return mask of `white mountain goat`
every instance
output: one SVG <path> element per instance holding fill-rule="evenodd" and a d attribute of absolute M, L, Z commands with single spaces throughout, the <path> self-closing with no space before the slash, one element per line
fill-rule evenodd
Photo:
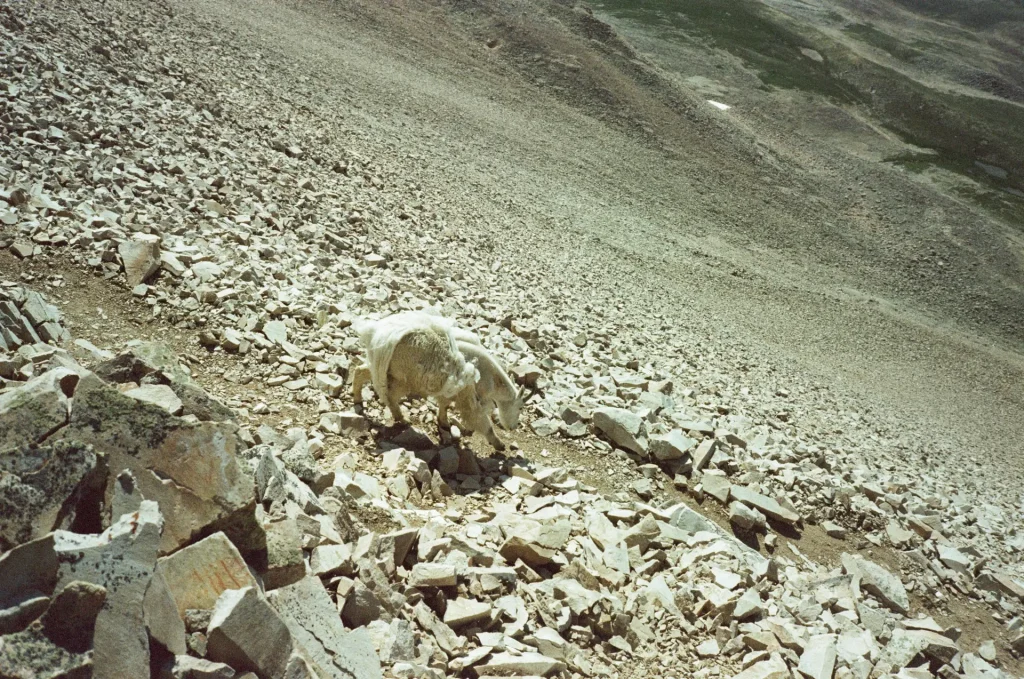
<path fill-rule="evenodd" d="M 367 380 L 371 381 L 379 398 L 388 405 L 396 423 L 406 422 L 399 403 L 407 397 L 435 397 L 438 402 L 438 427 L 449 430 L 448 409 L 453 402 L 468 433 L 481 430 L 495 449 L 504 451 L 505 445 L 494 431 L 491 414 L 497 407 L 499 423 L 506 429 L 516 429 L 526 390 L 517 390 L 503 368 L 483 346 L 475 334 L 456 327 L 451 320 L 430 312 L 403 312 L 377 321 L 360 320 L 352 324 L 366 351 L 366 363 L 353 372 L 353 401 L 362 404 L 362 392 Z"/>

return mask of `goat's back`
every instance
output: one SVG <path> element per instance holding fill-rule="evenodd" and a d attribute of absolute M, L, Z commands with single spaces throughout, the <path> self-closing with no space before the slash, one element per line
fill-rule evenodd
<path fill-rule="evenodd" d="M 387 317 L 378 321 L 361 320 L 352 324 L 365 349 L 374 387 L 380 397 L 386 399 L 390 380 L 402 382 L 402 390 L 411 395 L 452 397 L 467 386 L 474 385 L 479 376 L 475 366 L 467 362 L 458 349 L 452 332 L 453 322 L 437 315 L 421 312 L 406 312 Z"/>

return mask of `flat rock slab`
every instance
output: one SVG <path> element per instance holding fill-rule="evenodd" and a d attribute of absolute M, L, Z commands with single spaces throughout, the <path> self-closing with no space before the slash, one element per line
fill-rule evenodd
<path fill-rule="evenodd" d="M 769 518 L 791 525 L 796 525 L 800 520 L 799 515 L 784 507 L 775 500 L 751 490 L 745 486 L 733 485 L 730 491 L 731 498 L 757 510 Z"/>
<path fill-rule="evenodd" d="M 80 489 L 87 485 L 97 466 L 97 458 L 91 446 L 72 441 L 57 441 L 43 446 L 25 446 L 0 452 L 0 550 L 9 549 L 13 546 L 41 537 L 58 527 L 61 519 L 72 512 L 78 500 Z"/>
<path fill-rule="evenodd" d="M 861 587 L 876 597 L 889 608 L 904 615 L 908 615 L 910 602 L 906 589 L 900 579 L 881 566 L 858 556 L 843 553 L 842 560 L 843 566 L 847 573 L 860 579 Z"/>
<path fill-rule="evenodd" d="M 489 619 L 493 608 L 488 603 L 466 598 L 458 598 L 453 601 L 449 602 L 444 614 L 444 623 L 454 628 L 467 625 L 477 621 Z"/>
<path fill-rule="evenodd" d="M 184 622 L 188 610 L 208 610 L 214 607 L 219 597 L 224 591 L 258 585 L 237 549 L 222 532 L 218 532 L 169 556 L 160 558 L 157 562 L 152 582 L 146 594 L 145 605 L 146 620 L 152 635 L 174 653 L 180 655 L 186 652 L 186 630 Z"/>
<path fill-rule="evenodd" d="M 729 519 L 732 524 L 741 530 L 748 531 L 765 529 L 767 523 L 766 518 L 760 511 L 738 501 L 734 501 L 729 504 Z"/>
<path fill-rule="evenodd" d="M 0 394 L 0 450 L 36 443 L 67 423 L 70 409 L 69 397 L 73 394 L 79 378 L 75 371 L 59 368 L 35 377 L 14 389 Z"/>
<path fill-rule="evenodd" d="M 407 582 L 408 586 L 419 587 L 442 587 L 453 586 L 457 584 L 456 566 L 450 564 L 428 563 L 417 563 L 413 568 Z"/>
<path fill-rule="evenodd" d="M 151 385 L 144 385 L 137 388 L 126 391 L 125 395 L 135 398 L 141 401 L 159 406 L 171 415 L 180 415 L 183 409 L 183 402 L 168 385 L 164 385 L 155 384 Z"/>
<path fill-rule="evenodd" d="M 75 390 L 75 401 L 69 424 L 57 434 L 61 437 L 88 443 L 107 453 L 109 468 L 119 470 L 128 469 L 135 477 L 143 497 L 158 502 L 166 519 L 160 547 L 163 555 L 190 544 L 201 532 L 223 530 L 243 553 L 259 551 L 263 547 L 264 535 L 254 519 L 255 495 L 251 479 L 237 463 L 236 456 L 240 445 L 235 424 L 207 422 L 193 424 L 171 415 L 160 407 L 126 396 L 93 375 L 85 375 Z M 108 482 L 106 497 L 110 501 L 116 480 L 112 477 Z"/>
<path fill-rule="evenodd" d="M 599 408 L 593 412 L 593 424 L 610 440 L 617 445 L 639 455 L 646 455 L 648 448 L 647 432 L 644 420 L 639 416 L 629 410 L 618 408 Z"/>
<path fill-rule="evenodd" d="M 58 563 L 58 592 L 73 581 L 83 581 L 104 587 L 107 591 L 106 602 L 96 619 L 93 643 L 93 676 L 98 679 L 148 676 L 150 658 L 148 634 L 144 622 L 144 597 L 155 567 L 163 522 L 157 503 L 145 500 L 137 513 L 124 515 L 104 533 L 97 535 L 84 535 L 62 531 L 54 532 L 53 543 Z"/>
<path fill-rule="evenodd" d="M 319 578 L 306 577 L 293 584 L 278 589 L 268 594 L 268 601 L 280 615 L 292 636 L 297 653 L 321 676 L 336 679 L 379 679 L 383 676 L 380 661 L 368 631 L 364 628 L 350 631 L 344 628 L 337 610 Z"/>
<path fill-rule="evenodd" d="M 493 655 L 484 663 L 474 668 L 479 676 L 487 675 L 506 676 L 510 675 L 519 676 L 534 676 L 543 677 L 562 672 L 566 667 L 565 662 L 534 652 L 524 652 L 520 654 L 501 652 Z"/>

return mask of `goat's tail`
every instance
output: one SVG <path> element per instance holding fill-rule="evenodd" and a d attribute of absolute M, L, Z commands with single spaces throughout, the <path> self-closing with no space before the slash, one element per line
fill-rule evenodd
<path fill-rule="evenodd" d="M 475 364 L 467 360 L 458 347 L 454 324 L 447 319 L 443 319 L 445 328 L 449 354 L 455 362 L 455 368 L 446 380 L 441 395 L 446 398 L 451 399 L 458 393 L 467 387 L 475 385 L 480 380 L 480 374 Z"/>
<path fill-rule="evenodd" d="M 353 320 L 352 327 L 359 339 L 365 350 L 370 350 L 372 340 L 376 327 L 376 322 L 370 319 L 358 318 Z"/>
<path fill-rule="evenodd" d="M 394 330 L 386 323 L 364 318 L 358 318 L 353 321 L 352 328 L 358 336 L 366 355 L 366 362 L 370 370 L 372 384 L 380 400 L 387 401 L 388 371 L 393 353 L 398 340 L 402 336 L 394 337 Z M 390 337 L 384 335 L 391 329 Z"/>
<path fill-rule="evenodd" d="M 480 377 L 477 368 L 471 363 L 463 360 L 459 373 L 449 376 L 446 380 L 441 393 L 444 398 L 450 399 L 454 399 L 457 394 L 466 388 L 473 386 L 478 382 Z"/>

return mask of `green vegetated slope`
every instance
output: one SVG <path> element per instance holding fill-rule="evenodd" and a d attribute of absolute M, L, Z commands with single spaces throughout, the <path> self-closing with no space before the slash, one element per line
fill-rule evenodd
<path fill-rule="evenodd" d="M 937 150 L 944 166 L 967 172 L 998 187 L 1024 188 L 1024 107 L 1007 101 L 939 90 L 922 83 L 890 67 L 858 55 L 846 45 L 814 27 L 752 0 L 734 0 L 724 3 L 713 0 L 651 0 L 639 3 L 628 0 L 603 0 L 598 6 L 612 14 L 645 25 L 678 39 L 680 33 L 690 39 L 703 41 L 741 58 L 748 67 L 757 72 L 764 86 L 797 89 L 823 95 L 841 103 L 866 105 L 876 119 L 911 144 Z M 911 62 L 937 47 L 921 41 L 904 42 L 866 23 L 853 23 L 844 30 L 856 39 L 889 53 L 894 59 Z M 1008 170 L 1005 179 L 988 176 L 973 165 L 974 159 Z M 801 56 L 800 48 L 814 49 L 824 57 L 821 63 Z"/>

